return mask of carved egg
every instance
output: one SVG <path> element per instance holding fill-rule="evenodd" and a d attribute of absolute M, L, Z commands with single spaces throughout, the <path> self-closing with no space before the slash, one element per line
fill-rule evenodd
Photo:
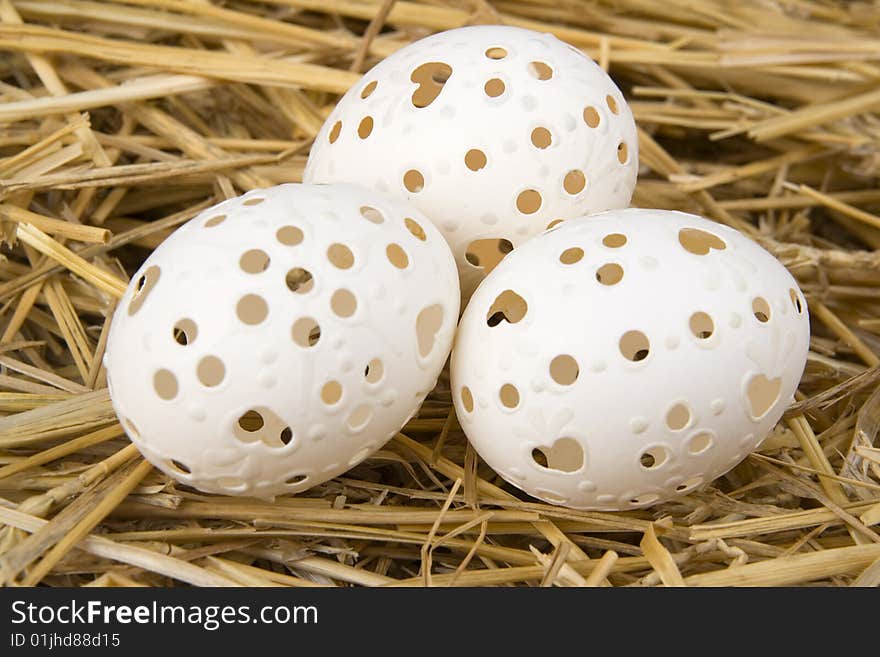
<path fill-rule="evenodd" d="M 793 277 L 775 258 L 740 232 L 693 215 L 659 210 L 631 209 L 612 211 L 566 222 L 512 251 L 480 285 L 463 314 L 452 357 L 453 397 L 462 427 L 480 456 L 508 482 L 547 502 L 583 509 L 620 510 L 641 507 L 686 494 L 733 468 L 761 443 L 791 402 L 805 365 L 810 335 L 806 302 Z"/>
<path fill-rule="evenodd" d="M 165 240 L 136 272 L 114 315 L 105 360 L 113 405 L 127 434 L 150 462 L 177 480 L 207 492 L 265 497 L 301 491 L 343 473 L 378 449 L 406 423 L 432 388 L 447 358 L 460 307 L 456 268 L 448 246 L 430 221 L 409 205 L 352 185 L 286 185 L 253 191 L 205 210 Z"/>
<path fill-rule="evenodd" d="M 459 268 L 463 293 L 466 298 L 488 271 L 514 247 L 543 231 L 554 222 L 629 204 L 637 176 L 638 146 L 634 118 L 620 90 L 602 69 L 580 51 L 553 36 L 520 28 L 494 25 L 466 27 L 439 33 L 404 47 L 378 64 L 344 95 L 317 136 L 303 177 L 306 182 L 354 182 L 412 202 L 435 223 L 451 246 Z"/>

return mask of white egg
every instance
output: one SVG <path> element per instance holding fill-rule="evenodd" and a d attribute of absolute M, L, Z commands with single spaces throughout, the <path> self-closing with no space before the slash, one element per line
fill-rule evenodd
<path fill-rule="evenodd" d="M 583 509 L 619 510 L 644 506 L 689 492 L 734 467 L 764 439 L 792 400 L 804 368 L 809 345 L 807 306 L 793 277 L 774 257 L 737 231 L 693 215 L 659 210 L 630 209 L 607 212 L 566 222 L 514 250 L 480 285 L 463 314 L 452 357 L 453 396 L 460 423 L 479 455 L 508 482 L 545 501 Z"/>
<path fill-rule="evenodd" d="M 429 221 L 409 205 L 351 185 L 286 185 L 247 193 L 200 213 L 161 244 L 137 272 L 113 317 L 105 360 L 113 405 L 128 435 L 148 460 L 173 478 L 207 492 L 265 497 L 303 490 L 344 472 L 377 450 L 407 422 L 433 387 L 449 352 L 459 309 L 459 293 L 455 265 L 447 244 Z"/>
<path fill-rule="evenodd" d="M 552 36 L 519 28 L 493 25 L 461 28 L 439 33 L 406 46 L 375 66 L 341 99 L 316 138 L 304 175 L 305 182 L 356 182 L 395 197 L 410 199 L 440 230 L 453 250 L 460 272 L 463 293 L 466 298 L 480 280 L 511 248 L 545 230 L 551 222 L 629 205 L 637 175 L 638 149 L 636 129 L 631 111 L 613 80 L 582 52 Z"/>

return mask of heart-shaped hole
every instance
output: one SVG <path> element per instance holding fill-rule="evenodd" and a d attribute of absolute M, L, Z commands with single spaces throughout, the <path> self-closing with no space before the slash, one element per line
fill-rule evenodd
<path fill-rule="evenodd" d="M 528 309 L 527 303 L 525 299 L 512 290 L 508 289 L 499 294 L 489 309 L 486 316 L 488 326 L 493 327 L 498 325 L 503 321 L 513 324 L 521 321 L 526 314 Z"/>
<path fill-rule="evenodd" d="M 133 315 L 138 312 L 159 280 L 161 271 L 158 266 L 153 265 L 148 268 L 137 281 L 135 285 L 135 289 L 128 307 L 128 311 L 129 315 Z"/>
<path fill-rule="evenodd" d="M 293 438 L 292 429 L 270 409 L 265 407 L 257 407 L 249 410 L 239 417 L 233 427 L 234 434 L 241 441 L 247 443 L 261 442 L 270 448 L 280 448 L 289 444 Z"/>
<path fill-rule="evenodd" d="M 430 62 L 421 65 L 412 72 L 410 77 L 411 81 L 419 85 L 412 95 L 411 101 L 416 108 L 424 108 L 433 103 L 442 91 L 444 86 L 451 76 L 453 71 L 452 67 L 442 62 Z"/>
<path fill-rule="evenodd" d="M 684 228 L 679 231 L 678 239 L 680 243 L 685 250 L 696 255 L 707 255 L 711 249 L 722 250 L 726 249 L 726 243 L 720 238 L 713 234 L 703 230 L 694 228 Z"/>
<path fill-rule="evenodd" d="M 764 374 L 756 374 L 748 383 L 746 392 L 749 406 L 752 418 L 759 421 L 778 400 L 780 395 L 782 382 L 780 378 L 768 379 Z"/>
<path fill-rule="evenodd" d="M 532 451 L 532 457 L 535 463 L 543 468 L 569 473 L 577 471 L 583 467 L 585 459 L 583 447 L 578 441 L 572 438 L 560 438 L 555 441 L 551 447 L 539 446 Z"/>
<path fill-rule="evenodd" d="M 422 309 L 419 313 L 416 320 L 416 329 L 419 353 L 422 358 L 427 357 L 433 349 L 435 343 L 436 335 L 442 325 L 444 312 L 442 306 L 438 304 L 435 304 Z"/>
<path fill-rule="evenodd" d="M 473 266 L 483 269 L 483 274 L 488 275 L 506 255 L 513 250 L 513 245 L 509 240 L 501 238 L 489 238 L 472 241 L 468 246 L 466 250 L 465 257 L 466 261 Z"/>

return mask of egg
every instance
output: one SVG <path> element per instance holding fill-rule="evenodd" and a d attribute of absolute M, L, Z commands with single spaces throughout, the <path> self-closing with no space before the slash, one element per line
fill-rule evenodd
<path fill-rule="evenodd" d="M 514 27 L 492 25 L 466 27 L 439 33 L 406 46 L 379 63 L 342 97 L 316 138 L 303 176 L 306 182 L 349 182 L 361 184 L 397 198 L 409 199 L 435 223 L 449 243 L 456 258 L 465 298 L 507 252 L 557 221 L 629 205 L 637 175 L 638 157 L 637 133 L 632 114 L 622 94 L 609 76 L 584 53 L 550 35 Z"/>
<path fill-rule="evenodd" d="M 512 251 L 480 285 L 463 313 L 452 356 L 453 399 L 462 428 L 479 455 L 508 482 L 547 502 L 581 509 L 620 510 L 642 507 L 691 492 L 734 467 L 759 445 L 792 401 L 806 362 L 810 333 L 806 303 L 794 279 L 780 262 L 747 237 L 730 228 L 693 215 L 660 210 L 625 209 L 568 221 Z"/>
<path fill-rule="evenodd" d="M 411 418 L 433 386 L 448 356 L 459 309 L 459 292 L 454 260 L 442 236 L 417 209 L 352 185 L 288 185 L 256 190 L 209 208 L 180 228 L 157 248 L 134 276 L 112 319 L 105 360 L 112 403 L 127 434 L 149 461 L 176 480 L 206 492 L 263 497 L 302 491 L 350 469 L 383 445 Z"/>

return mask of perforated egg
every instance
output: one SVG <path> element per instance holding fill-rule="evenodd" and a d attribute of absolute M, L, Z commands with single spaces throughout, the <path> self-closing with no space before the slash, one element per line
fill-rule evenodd
<path fill-rule="evenodd" d="M 480 280 L 513 247 L 545 230 L 553 222 L 607 209 L 622 208 L 629 204 L 637 176 L 638 146 L 633 115 L 613 79 L 582 52 L 552 36 L 519 28 L 493 25 L 460 28 L 436 34 L 402 48 L 375 66 L 340 100 L 315 140 L 304 175 L 305 182 L 355 182 L 412 202 L 433 221 L 450 244 L 459 267 L 463 294 L 467 297 Z"/>
<path fill-rule="evenodd" d="M 453 400 L 463 429 L 482 458 L 508 482 L 545 501 L 585 509 L 618 510 L 641 507 L 693 491 L 737 465 L 764 439 L 792 400 L 804 368 L 809 345 L 809 323 L 806 302 L 789 272 L 771 255 L 738 231 L 693 215 L 659 210 L 628 209 L 607 212 L 566 222 L 512 251 L 480 285 L 463 314 L 452 357 Z"/>
<path fill-rule="evenodd" d="M 113 405 L 129 437 L 153 464 L 179 481 L 209 492 L 267 497 L 303 490 L 348 470 L 380 447 L 404 425 L 433 387 L 449 352 L 459 309 L 459 292 L 454 260 L 440 233 L 415 208 L 350 185 L 286 185 L 247 193 L 206 210 L 179 229 L 157 248 L 134 276 L 113 317 L 105 361 Z"/>

